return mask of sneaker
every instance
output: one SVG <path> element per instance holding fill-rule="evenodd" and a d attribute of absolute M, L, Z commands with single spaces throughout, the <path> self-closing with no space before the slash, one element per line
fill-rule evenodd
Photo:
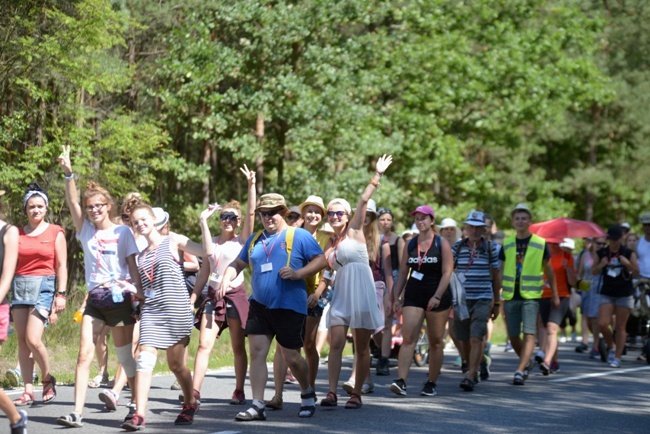
<path fill-rule="evenodd" d="M 457 357 L 454 362 L 454 366 L 456 367 L 460 367 L 464 364 L 463 363 L 461 356 L 457 356 Z"/>
<path fill-rule="evenodd" d="M 361 389 L 361 394 L 366 394 L 373 393 L 374 391 L 374 384 L 371 380 L 370 382 L 364 382 Z"/>
<path fill-rule="evenodd" d="M 254 405 L 247 410 L 243 412 L 238 413 L 235 418 L 236 421 L 247 421 L 262 420 L 266 420 L 265 408 L 260 409 Z"/>
<path fill-rule="evenodd" d="M 589 358 L 592 359 L 599 359 L 600 357 L 600 352 L 597 350 L 599 349 L 592 348 L 589 353 Z"/>
<path fill-rule="evenodd" d="M 6 371 L 6 378 L 12 388 L 19 387 L 19 386 L 22 381 L 21 373 L 19 369 L 11 369 Z"/>
<path fill-rule="evenodd" d="M 171 391 L 172 390 L 182 390 L 182 388 L 177 380 L 170 386 Z"/>
<path fill-rule="evenodd" d="M 175 425 L 192 425 L 194 415 L 198 412 L 199 404 L 195 403 L 196 404 L 189 404 L 183 405 L 182 411 L 178 416 L 175 421 Z"/>
<path fill-rule="evenodd" d="M 352 393 L 355 386 L 355 382 L 350 380 L 349 380 L 342 384 L 343 391 L 344 390 L 349 395 Z"/>
<path fill-rule="evenodd" d="M 558 340 L 561 343 L 566 343 L 567 341 L 567 336 L 565 334 L 561 334 Z"/>
<path fill-rule="evenodd" d="M 105 405 L 107 410 L 111 411 L 115 411 L 117 408 L 119 396 L 115 394 L 112 390 L 108 389 L 103 389 L 99 394 L 99 398 Z"/>
<path fill-rule="evenodd" d="M 548 376 L 550 374 L 551 370 L 550 366 L 546 362 L 542 362 L 539 366 L 541 371 L 544 376 Z"/>
<path fill-rule="evenodd" d="M 607 363 L 611 366 L 615 358 L 615 351 L 613 350 L 609 350 L 607 359 Z"/>
<path fill-rule="evenodd" d="M 485 355 L 484 355 L 483 359 L 480 364 L 480 379 L 483 381 L 489 379 L 490 375 L 491 358 L 489 356 Z"/>
<path fill-rule="evenodd" d="M 571 335 L 571 342 L 577 342 L 578 340 L 577 334 L 576 332 L 572 332 Z"/>
<path fill-rule="evenodd" d="M 297 381 L 293 375 L 290 370 L 287 370 L 287 374 L 286 374 L 284 383 L 287 384 L 296 384 L 297 382 Z"/>
<path fill-rule="evenodd" d="M 232 405 L 241 405 L 245 404 L 246 400 L 244 391 L 242 390 L 236 389 L 233 393 L 230 403 Z"/>
<path fill-rule="evenodd" d="M 390 374 L 389 371 L 389 359 L 386 357 L 380 357 L 377 362 L 376 373 L 377 376 L 387 376 Z"/>
<path fill-rule="evenodd" d="M 83 427 L 82 417 L 77 412 L 73 412 L 68 415 L 61 416 L 57 420 L 57 424 L 60 425 L 70 427 Z"/>
<path fill-rule="evenodd" d="M 21 419 L 17 422 L 14 424 L 10 424 L 11 432 L 11 434 L 27 434 L 27 425 L 28 417 L 27 413 L 23 410 L 19 410 L 18 412 L 19 412 Z"/>
<path fill-rule="evenodd" d="M 536 363 L 541 364 L 543 361 L 544 363 L 544 357 L 545 355 L 543 351 L 539 350 L 537 350 L 534 354 L 534 359 Z"/>
<path fill-rule="evenodd" d="M 146 424 L 145 421 L 144 416 L 138 414 L 134 414 L 129 420 L 122 423 L 121 428 L 127 431 L 136 431 L 145 429 Z"/>
<path fill-rule="evenodd" d="M 516 371 L 514 375 L 513 381 L 513 385 L 523 385 L 525 384 L 525 380 L 522 372 L 518 371 Z"/>
<path fill-rule="evenodd" d="M 580 343 L 575 349 L 576 352 L 580 353 L 584 353 L 588 351 L 589 349 L 588 345 L 584 344 L 585 343 Z"/>
<path fill-rule="evenodd" d="M 421 396 L 436 396 L 437 394 L 436 388 L 436 384 L 430 380 L 427 380 L 424 384 L 424 385 L 420 393 Z"/>
<path fill-rule="evenodd" d="M 475 382 L 468 378 L 464 378 L 461 382 L 459 387 L 466 391 L 474 391 L 476 384 Z"/>
<path fill-rule="evenodd" d="M 611 363 L 609 363 L 609 366 L 613 368 L 620 368 L 621 366 L 621 360 L 617 358 L 614 357 Z"/>
<path fill-rule="evenodd" d="M 558 362 L 552 362 L 550 366 L 550 373 L 558 373 L 560 370 L 560 366 Z"/>
<path fill-rule="evenodd" d="M 392 392 L 398 395 L 406 395 L 406 385 L 404 380 L 402 379 L 397 379 L 391 384 L 390 389 Z"/>
<path fill-rule="evenodd" d="M 513 351 L 513 348 L 511 342 L 508 340 L 504 349 L 504 352 L 509 352 Z"/>
<path fill-rule="evenodd" d="M 530 371 L 534 368 L 534 363 L 532 359 L 531 359 L 526 366 L 522 374 L 524 381 L 525 381 L 528 379 Z"/>

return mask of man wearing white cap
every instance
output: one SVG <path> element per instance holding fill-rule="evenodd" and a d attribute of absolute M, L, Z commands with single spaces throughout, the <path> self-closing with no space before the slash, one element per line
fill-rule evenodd
<path fill-rule="evenodd" d="M 471 211 L 465 223 L 468 237 L 457 241 L 452 248 L 456 270 L 459 278 L 463 283 L 466 293 L 467 307 L 471 317 L 461 322 L 456 315 L 454 322 L 457 340 L 461 342 L 461 352 L 463 360 L 467 360 L 469 369 L 459 386 L 466 391 L 473 391 L 477 382 L 476 378 L 480 364 L 483 358 L 484 339 L 487 334 L 487 323 L 490 318 L 496 319 L 499 312 L 499 293 L 501 286 L 499 271 L 498 247 L 485 239 L 486 218 L 483 212 L 477 211 Z M 486 372 L 481 374 L 484 380 L 490 376 L 486 366 Z"/>
<path fill-rule="evenodd" d="M 537 318 L 539 310 L 539 301 L 542 295 L 544 282 L 544 271 L 548 278 L 552 293 L 552 303 L 554 307 L 560 304 L 553 271 L 549 265 L 550 254 L 544 239 L 530 232 L 529 227 L 532 221 L 532 215 L 529 208 L 524 204 L 518 204 L 511 213 L 511 220 L 517 235 L 505 239 L 499 255 L 502 262 L 501 271 L 502 289 L 508 334 L 514 350 L 520 358 L 518 367 L 514 375 L 513 385 L 523 385 L 533 364 L 531 356 L 534 349 Z M 520 337 L 523 330 L 524 340 Z"/>

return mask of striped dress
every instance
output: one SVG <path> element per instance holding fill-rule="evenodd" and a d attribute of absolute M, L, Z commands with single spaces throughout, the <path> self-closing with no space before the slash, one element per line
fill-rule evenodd
<path fill-rule="evenodd" d="M 193 319 L 189 298 L 180 264 L 174 257 L 170 249 L 170 242 L 169 237 L 164 237 L 158 247 L 150 251 L 144 251 L 139 254 L 138 267 L 143 289 L 145 293 L 145 300 L 141 315 L 140 326 L 140 345 L 162 349 L 169 348 L 191 334 Z"/>

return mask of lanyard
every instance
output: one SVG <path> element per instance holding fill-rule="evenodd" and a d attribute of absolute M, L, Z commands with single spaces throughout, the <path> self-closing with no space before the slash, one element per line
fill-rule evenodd
<path fill-rule="evenodd" d="M 266 256 L 266 260 L 267 264 L 269 262 L 272 251 L 277 241 L 281 236 L 281 235 L 286 229 L 281 232 L 276 234 L 272 242 L 269 249 L 267 250 L 266 244 L 264 238 L 262 241 L 263 248 Z M 266 239 L 266 234 L 263 233 L 263 234 Z"/>
<path fill-rule="evenodd" d="M 336 238 L 336 241 L 332 243 L 332 252 L 329 257 L 328 259 L 328 263 L 329 263 L 331 269 L 334 269 L 334 264 L 338 262 L 337 257 L 337 252 L 339 244 L 345 239 L 345 236 L 343 236 L 339 238 Z M 334 237 L 330 239 L 333 241 Z M 341 266 L 343 265 L 339 263 Z M 332 260 L 329 259 L 332 258 Z"/>
<path fill-rule="evenodd" d="M 421 252 L 419 239 L 417 244 L 418 248 L 418 270 L 420 269 L 421 265 L 424 261 L 426 254 L 430 248 L 433 241 L 433 238 L 429 243 L 427 247 L 422 251 Z"/>
<path fill-rule="evenodd" d="M 151 264 L 151 270 L 150 274 L 143 268 L 142 270 L 143 272 L 150 282 L 153 282 L 154 278 L 154 268 L 155 262 L 157 255 L 159 245 L 153 251 L 154 253 Z M 147 254 L 151 252 L 150 250 Z"/>
<path fill-rule="evenodd" d="M 467 265 L 464 274 L 465 272 L 466 274 L 470 267 L 473 263 L 475 259 L 479 257 L 478 248 L 476 244 L 473 249 L 469 249 L 470 251 L 470 260 Z M 467 243 L 468 249 L 469 247 L 469 239 Z M 482 246 L 482 241 L 481 244 Z"/>

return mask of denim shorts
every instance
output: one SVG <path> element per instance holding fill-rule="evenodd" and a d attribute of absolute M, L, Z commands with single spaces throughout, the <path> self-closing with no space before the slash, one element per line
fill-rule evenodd
<path fill-rule="evenodd" d="M 11 308 L 22 307 L 34 307 L 41 317 L 47 319 L 51 311 L 56 287 L 56 275 L 46 276 L 27 276 L 15 275 L 12 284 L 12 297 Z"/>
<path fill-rule="evenodd" d="M 506 315 L 506 320 L 509 337 L 520 336 L 521 333 L 535 335 L 536 333 L 536 326 L 539 309 L 539 299 L 524 299 L 520 300 L 506 300 L 504 303 L 504 311 Z"/>
<path fill-rule="evenodd" d="M 599 298 L 600 305 L 608 304 L 612 304 L 618 307 L 622 307 L 630 309 L 634 308 L 634 301 L 633 296 L 614 297 L 601 294 L 600 293 Z"/>

